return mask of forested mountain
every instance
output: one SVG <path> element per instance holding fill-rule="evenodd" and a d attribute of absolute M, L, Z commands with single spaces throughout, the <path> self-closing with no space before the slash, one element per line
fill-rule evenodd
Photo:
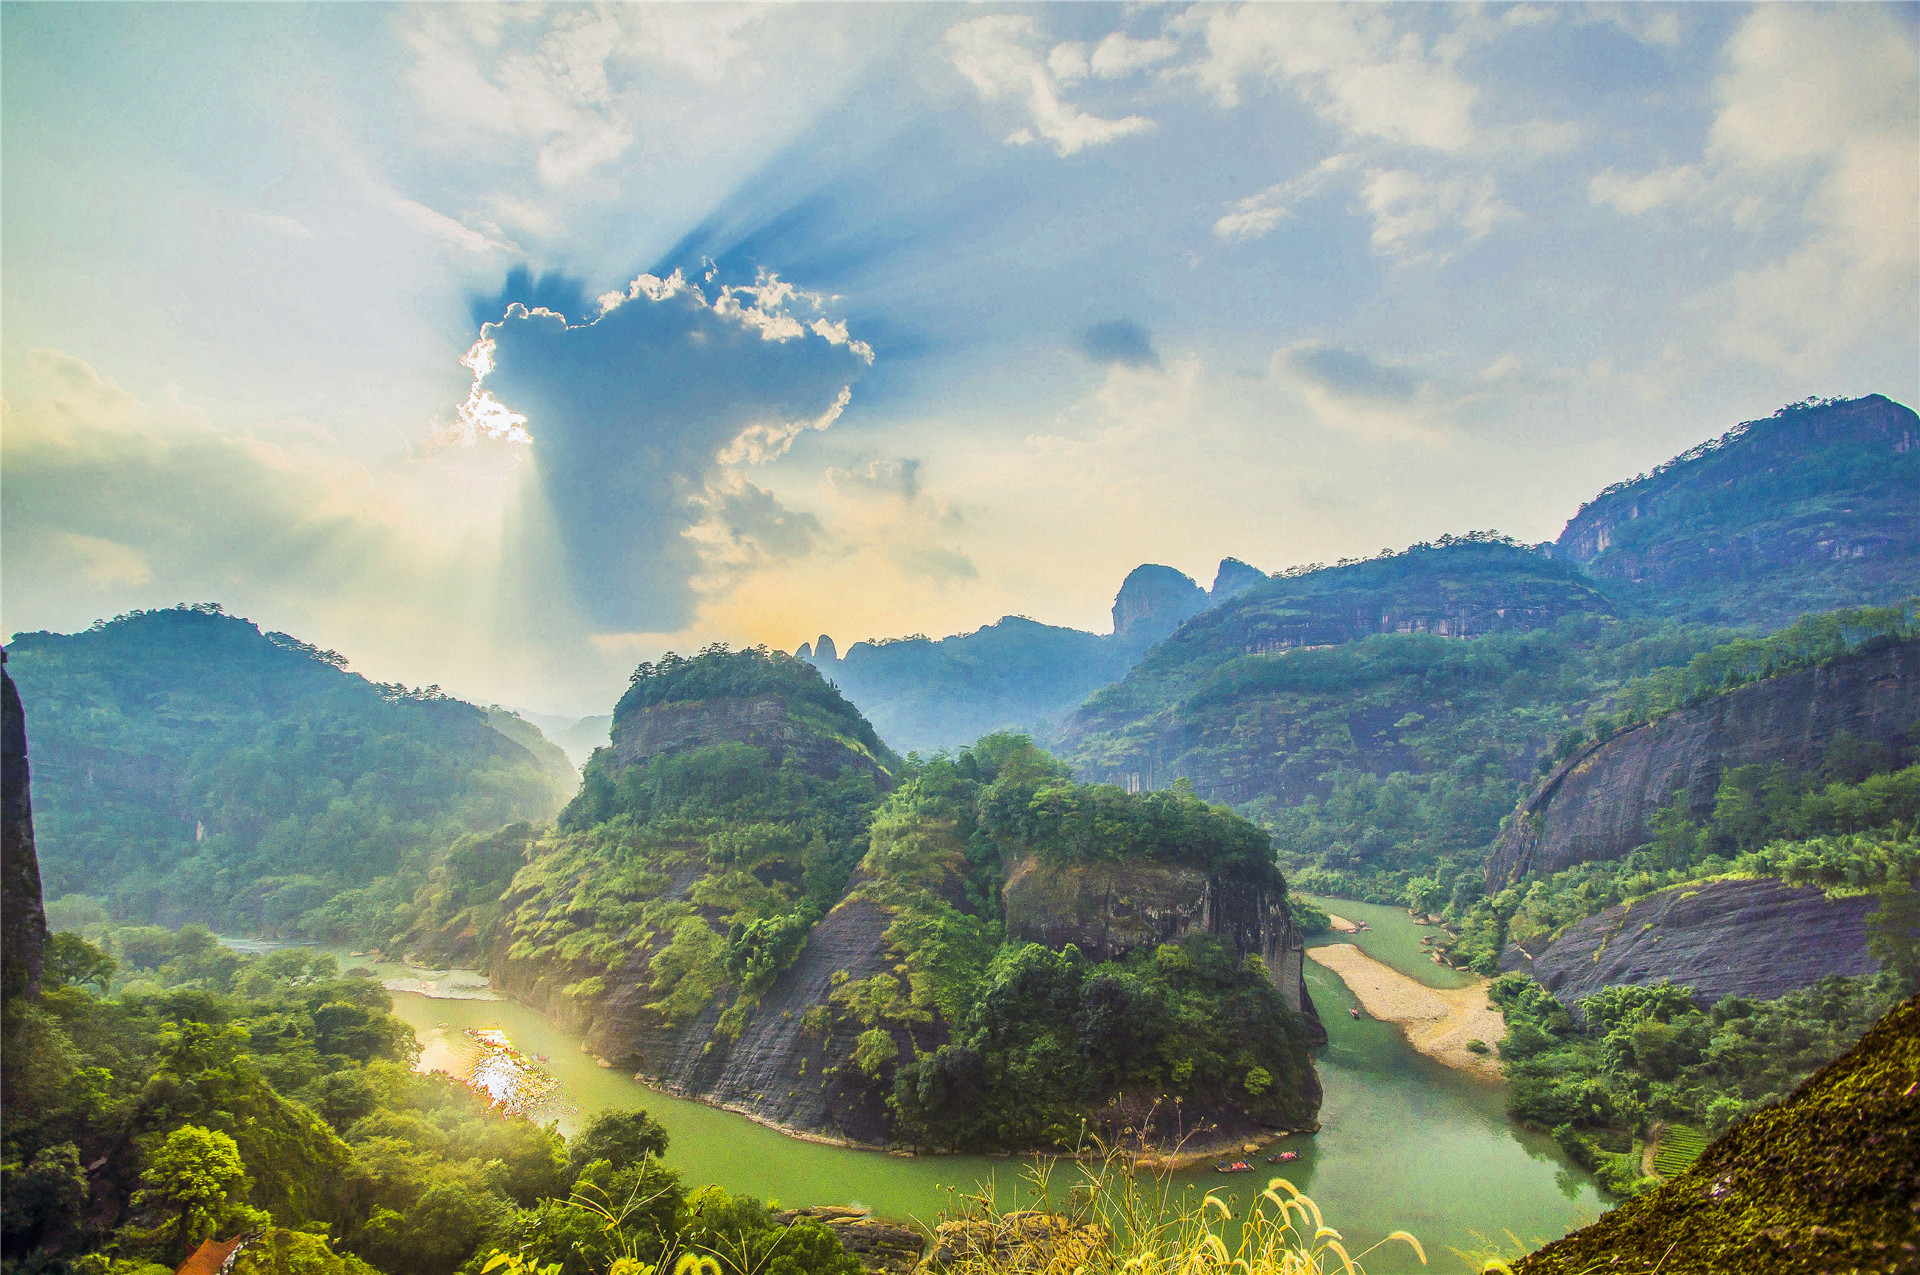
<path fill-rule="evenodd" d="M 1689 618 L 1777 627 L 1807 612 L 1900 602 L 1920 589 L 1920 419 L 1911 409 L 1877 394 L 1854 400 L 1810 400 L 1737 427 L 1674 458 L 1647 475 L 1610 487 L 1574 515 L 1552 549 L 1556 557 L 1580 565 L 1626 605 Z"/>
<path fill-rule="evenodd" d="M 41 865 L 49 898 L 73 892 L 99 896 L 122 918 L 175 924 L 196 920 L 252 932 L 358 936 L 369 911 L 390 934 L 433 855 L 462 835 L 518 820 L 546 821 L 569 798 L 576 781 L 568 759 L 522 719 L 423 690 L 373 683 L 342 668 L 344 658 L 205 606 L 130 613 L 77 634 L 22 633 L 8 647 L 9 662 L 31 720 L 34 801 Z"/>
<path fill-rule="evenodd" d="M 933 640 L 921 635 L 856 643 L 841 657 L 828 637 L 802 647 L 799 655 L 820 667 L 898 749 L 923 752 L 961 747 L 993 731 L 1011 729 L 1046 735 L 1093 691 L 1123 677 L 1142 654 L 1187 619 L 1266 578 L 1265 574 L 1234 559 L 1222 560 L 1211 593 L 1174 568 L 1148 564 L 1131 571 L 1115 598 L 1112 633 L 1100 635 L 1011 616 L 971 633 Z"/>
<path fill-rule="evenodd" d="M 611 744 L 590 761 L 580 794 L 545 837 L 523 829 L 457 846 L 423 910 L 438 952 L 484 962 L 498 985 L 581 1031 L 594 1052 L 669 1089 L 747 1111 L 781 1126 L 863 1142 L 984 1147 L 1053 1145 L 1068 1140 L 1095 1111 L 1152 1141 L 1182 1132 L 1140 1125 L 1161 1093 L 1182 1093 L 1189 1122 L 1204 1115 L 1235 1132 L 1309 1120 L 1320 1095 L 1305 1049 L 1315 1033 L 1300 979 L 1300 948 L 1264 833 L 1185 791 L 1139 795 L 1077 783 L 1025 738 L 995 735 L 956 756 L 902 763 L 811 664 L 777 652 L 712 649 L 641 666 L 615 712 Z M 1120 873 L 1125 890 L 1077 888 Z M 1110 1022 L 1089 1005 L 1132 1005 Z M 1081 929 L 1112 938 L 1096 948 Z"/>

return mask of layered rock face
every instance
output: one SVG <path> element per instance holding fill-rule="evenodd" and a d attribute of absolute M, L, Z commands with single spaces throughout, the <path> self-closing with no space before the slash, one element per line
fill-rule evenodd
<path fill-rule="evenodd" d="M 495 986 L 584 1035 L 588 1050 L 661 1089 L 738 1112 L 784 1129 L 865 1145 L 885 1145 L 892 1134 L 883 1091 L 856 1071 L 838 1066 L 851 1056 L 862 1028 L 855 1022 L 832 1020 L 821 1030 L 810 1030 L 804 1016 L 808 1008 L 827 1004 L 837 974 L 858 981 L 889 970 L 893 963 L 883 937 L 892 915 L 857 898 L 841 903 L 815 926 L 797 960 L 769 987 L 735 1039 L 718 1030 L 721 1006 L 717 1001 L 692 1020 L 675 1027 L 662 1026 L 644 1006 L 655 997 L 645 983 L 646 956 L 637 956 L 626 967 L 636 973 L 587 1010 L 562 995 L 563 978 L 539 968 L 511 962 L 495 974 Z M 904 1028 L 893 1028 L 902 1056 L 943 1043 L 945 1035 L 923 1027 L 912 1040 Z"/>
<path fill-rule="evenodd" d="M 1730 995 L 1772 1000 L 1831 975 L 1867 976 L 1878 967 L 1868 951 L 1866 916 L 1876 904 L 1869 895 L 1829 899 L 1817 888 L 1793 887 L 1772 879 L 1715 881 L 1665 891 L 1577 922 L 1541 950 L 1532 953 L 1510 944 L 1499 963 L 1502 971 L 1521 970 L 1542 984 L 1575 1013 L 1581 999 L 1615 984 L 1646 985 L 1666 981 L 1692 987 L 1701 1003 L 1710 1004 Z"/>
<path fill-rule="evenodd" d="M 658 754 L 680 752 L 723 743 L 742 743 L 767 749 L 777 763 L 791 758 L 813 773 L 831 775 L 847 764 L 862 765 L 882 777 L 886 773 L 877 760 L 860 748 L 825 735 L 820 730 L 793 719 L 784 700 L 774 696 L 669 703 L 644 708 L 617 718 L 611 730 L 612 747 L 621 765 L 634 765 Z"/>
<path fill-rule="evenodd" d="M 1658 809 L 1679 796 L 1697 822 L 1709 817 L 1722 771 L 1740 765 L 1782 763 L 1799 770 L 1816 767 L 1831 743 L 1844 732 L 1872 742 L 1903 743 L 1920 719 L 1920 642 L 1908 642 L 1740 688 L 1623 733 L 1572 758 L 1556 770 L 1517 809 L 1486 867 L 1490 891 L 1530 874 L 1545 875 L 1588 861 L 1619 859 L 1649 840 L 1649 820 Z"/>
<path fill-rule="evenodd" d="M 1047 864 L 1027 855 L 1009 864 L 1002 895 L 1008 936 L 1060 949 L 1070 944 L 1097 960 L 1115 960 L 1134 950 L 1171 942 L 1188 933 L 1205 932 L 1224 938 L 1240 955 L 1259 954 L 1290 1009 L 1306 1017 L 1316 1045 L 1326 1039 L 1303 979 L 1304 943 L 1287 910 L 1283 893 L 1249 883 L 1180 866 L 1152 862 Z"/>

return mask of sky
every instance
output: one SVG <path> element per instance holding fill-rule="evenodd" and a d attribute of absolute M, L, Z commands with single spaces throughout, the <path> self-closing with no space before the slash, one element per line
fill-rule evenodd
<path fill-rule="evenodd" d="M 1011 613 L 1104 633 L 1115 588 L 1134 565 L 1164 562 L 1207 584 L 1226 555 L 1270 571 L 1482 528 L 1547 541 L 1587 497 L 1737 423 L 1813 395 L 1920 399 L 1920 9 L 1913 5 L 575 6 L 5 4 L 0 18 L 0 629 L 69 631 L 129 609 L 205 601 L 343 653 L 367 676 L 558 715 L 605 712 L 636 662 L 675 648 L 966 632 Z"/>

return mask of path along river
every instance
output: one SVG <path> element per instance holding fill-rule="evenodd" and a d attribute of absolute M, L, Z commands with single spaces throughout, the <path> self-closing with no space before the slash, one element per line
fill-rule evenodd
<path fill-rule="evenodd" d="M 1333 973 L 1309 961 L 1307 982 L 1332 1039 L 1316 1060 L 1325 1093 L 1318 1136 L 1290 1138 L 1269 1150 L 1299 1149 L 1300 1159 L 1281 1166 L 1254 1160 L 1261 1172 L 1226 1178 L 1204 1168 L 1177 1175 L 1177 1184 L 1249 1199 L 1276 1173 L 1312 1196 L 1355 1252 L 1402 1227 L 1421 1238 L 1434 1271 L 1478 1270 L 1454 1254 L 1496 1251 L 1508 1256 L 1591 1221 L 1606 1205 L 1586 1174 L 1571 1166 L 1549 1140 L 1519 1129 L 1506 1118 L 1501 1087 L 1457 1073 L 1414 1052 L 1394 1025 L 1350 1018 L 1355 1001 Z M 737 1115 L 649 1090 L 620 1071 L 600 1068 L 573 1038 L 522 1005 L 499 1000 L 442 998 L 458 981 L 428 974 L 439 997 L 396 989 L 395 1011 L 416 1030 L 424 1065 L 464 1075 L 486 1051 L 468 1031 L 498 1031 L 547 1075 L 553 1098 L 535 1117 L 556 1119 L 565 1132 L 601 1109 L 645 1107 L 671 1132 L 669 1160 L 690 1184 L 708 1182 L 786 1204 L 845 1204 L 866 1206 L 883 1216 L 932 1222 L 955 1198 L 992 1179 L 1003 1203 L 1027 1164 L 1021 1159 L 965 1156 L 902 1157 L 822 1145 L 791 1138 Z M 1354 941 L 1364 952 L 1432 986 L 1460 986 L 1465 976 L 1430 962 L 1418 941 L 1432 930 L 1416 925 L 1401 909 L 1335 900 L 1318 901 L 1370 930 L 1316 941 Z M 1384 1247 L 1366 1262 L 1371 1275 L 1422 1269 L 1402 1245 Z M 386 965 L 377 971 L 388 980 L 408 978 L 409 971 Z M 1062 1164 L 1055 1177 L 1067 1181 L 1073 1169 Z M 467 996 L 485 987 L 469 981 Z"/>

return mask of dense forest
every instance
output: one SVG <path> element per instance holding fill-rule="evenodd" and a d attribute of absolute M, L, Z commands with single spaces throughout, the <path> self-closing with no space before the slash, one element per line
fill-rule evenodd
<path fill-rule="evenodd" d="M 131 613 L 76 634 L 21 633 L 8 645 L 9 666 L 32 713 L 33 786 L 41 861 L 49 898 L 77 892 L 99 897 L 122 919 L 180 924 L 192 919 L 245 932 L 378 942 L 406 929 L 413 894 L 435 854 L 460 836 L 519 820 L 547 821 L 571 793 L 577 779 L 564 756 L 519 718 L 424 690 L 375 683 L 343 670 L 344 658 L 204 605 Z"/>
<path fill-rule="evenodd" d="M 240 1269 L 260 1275 L 450 1275 L 502 1247 L 529 1265 L 575 1275 L 604 1275 L 619 1257 L 668 1266 L 682 1252 L 718 1254 L 732 1269 L 794 1275 L 858 1275 L 861 1268 L 829 1230 L 807 1220 L 777 1227 L 764 1204 L 710 1187 L 690 1190 L 664 1161 L 668 1137 L 642 1110 L 600 1115 L 569 1142 L 443 1074 L 415 1072 L 413 1033 L 391 1014 L 388 993 L 364 971 L 339 971 L 334 958 L 292 948 L 254 957 L 225 948 L 197 924 L 176 931 L 105 924 L 52 937 L 39 998 L 9 997 L 6 1012 L 4 1224 L 9 1270 L 72 1270 L 90 1275 L 166 1275 L 202 1240 L 266 1226 L 269 1238 Z"/>

